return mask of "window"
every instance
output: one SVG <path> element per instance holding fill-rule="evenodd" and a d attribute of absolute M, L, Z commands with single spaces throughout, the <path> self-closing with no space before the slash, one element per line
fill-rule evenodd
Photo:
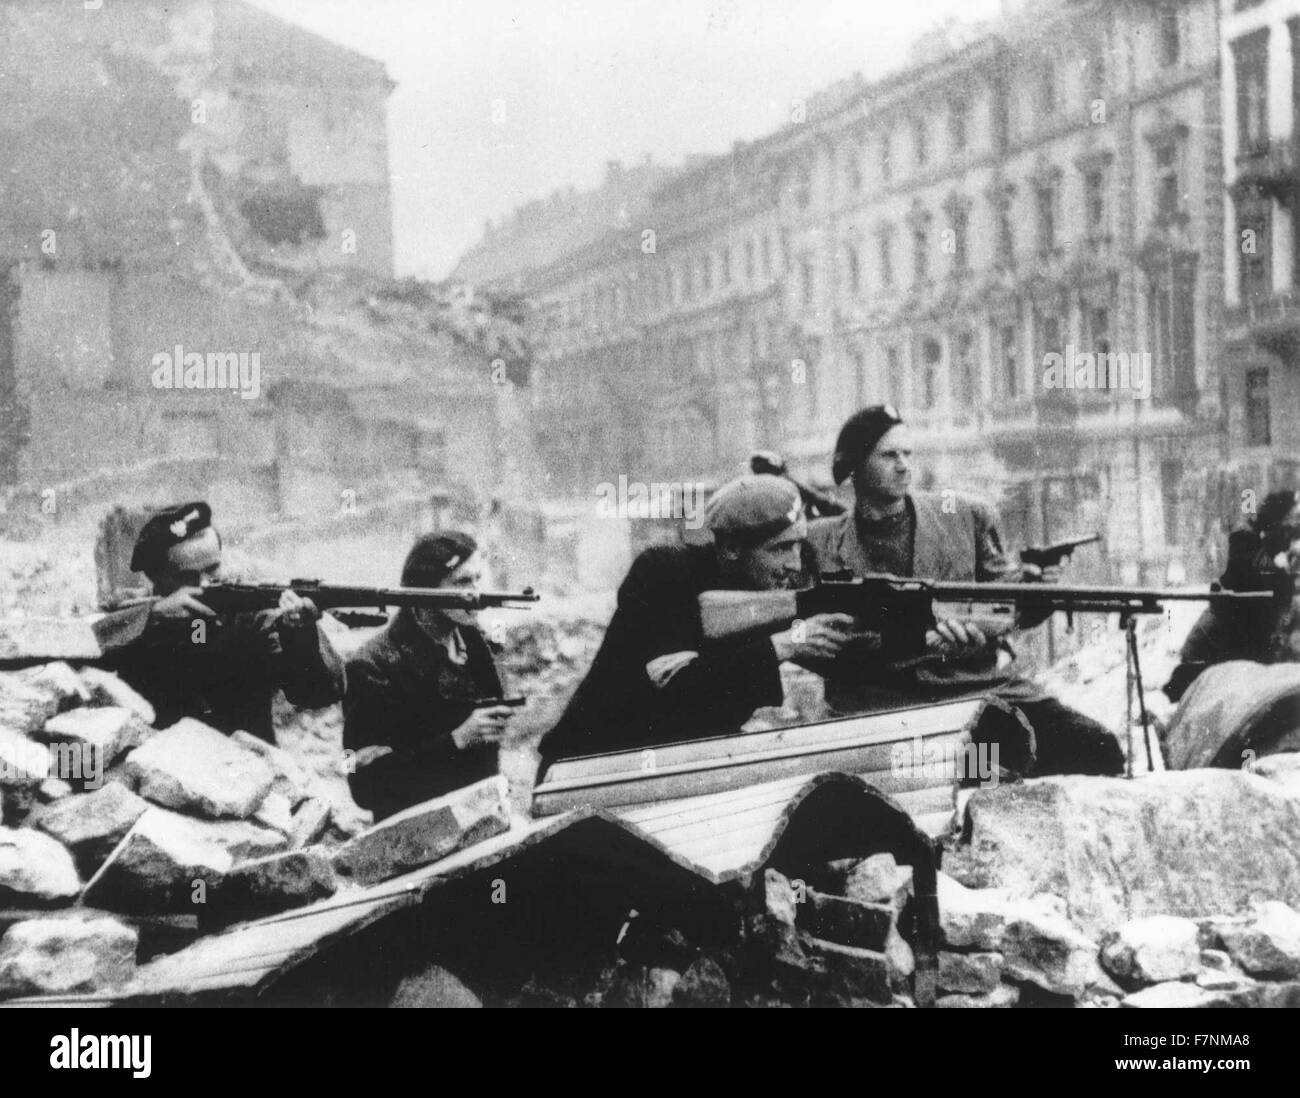
<path fill-rule="evenodd" d="M 881 145 L 880 168 L 882 181 L 888 184 L 892 179 L 892 135 L 887 132 L 881 137 Z"/>
<path fill-rule="evenodd" d="M 1152 375 L 1151 380 L 1153 394 L 1158 401 L 1176 400 L 1190 396 L 1196 392 L 1195 365 L 1194 258 L 1181 257 L 1173 261 L 1152 280 L 1148 297 L 1148 319 L 1153 330 L 1150 345 L 1153 349 Z"/>
<path fill-rule="evenodd" d="M 845 255 L 847 280 L 850 293 L 855 296 L 859 295 L 861 290 L 861 274 L 859 254 L 856 246 L 850 243 L 846 245 Z"/>
<path fill-rule="evenodd" d="M 882 229 L 879 234 L 879 252 L 880 282 L 882 286 L 889 287 L 894 286 L 894 276 L 892 260 L 892 232 L 887 229 Z"/>
<path fill-rule="evenodd" d="M 770 277 L 772 272 L 772 255 L 771 238 L 765 234 L 761 239 L 761 268 L 763 277 L 766 278 Z"/>
<path fill-rule="evenodd" d="M 806 209 L 811 203 L 811 169 L 807 164 L 801 164 L 798 169 L 795 188 L 795 198 L 797 205 L 802 209 Z"/>
<path fill-rule="evenodd" d="M 1105 306 L 1096 306 L 1089 309 L 1086 314 L 1088 343 L 1087 352 L 1099 355 L 1110 353 L 1111 348 L 1110 337 L 1110 309 Z"/>
<path fill-rule="evenodd" d="M 886 349 L 885 377 L 884 381 L 886 390 L 892 403 L 897 404 L 905 404 L 903 379 L 901 375 L 900 354 L 899 350 L 895 345 Z"/>
<path fill-rule="evenodd" d="M 1085 173 L 1084 178 L 1086 222 L 1089 241 L 1102 238 L 1106 235 L 1105 214 L 1105 173 L 1100 169 L 1094 169 Z"/>
<path fill-rule="evenodd" d="M 928 162 L 929 157 L 928 140 L 928 129 L 926 121 L 923 117 L 915 120 L 913 127 L 914 163 L 918 167 L 924 167 Z"/>
<path fill-rule="evenodd" d="M 752 283 L 755 277 L 755 251 L 754 240 L 752 237 L 746 239 L 744 246 L 744 263 L 745 277 L 746 281 Z"/>
<path fill-rule="evenodd" d="M 1001 376 L 1000 380 L 1002 395 L 1009 398 L 1014 398 L 1020 396 L 1019 355 L 1017 344 L 1017 328 L 1010 324 L 999 327 L 999 344 L 1001 356 Z"/>
<path fill-rule="evenodd" d="M 1085 91 L 1089 99 L 1103 98 L 1105 94 L 1106 82 L 1106 53 L 1104 44 L 1098 43 L 1092 50 L 1085 63 L 1084 82 Z M 1091 103 L 1086 104 L 1091 111 Z"/>
<path fill-rule="evenodd" d="M 854 148 L 849 150 L 847 170 L 847 183 L 851 192 L 856 193 L 861 191 L 863 183 L 863 177 L 858 149 Z"/>
<path fill-rule="evenodd" d="M 1179 500 L 1183 476 L 1183 463 L 1176 459 L 1161 460 L 1160 471 L 1162 502 L 1164 545 L 1169 546 L 1176 546 L 1180 544 L 1180 515 Z"/>
<path fill-rule="evenodd" d="M 951 147 L 954 153 L 961 153 L 966 150 L 968 143 L 968 109 L 965 100 L 955 100 L 950 104 L 949 115 L 949 135 Z"/>
<path fill-rule="evenodd" d="M 913 265 L 913 278 L 914 284 L 922 284 L 928 280 L 930 271 L 929 258 L 929 243 L 928 226 L 926 221 L 920 220 L 912 227 Z"/>
<path fill-rule="evenodd" d="M 814 272 L 813 265 L 809 259 L 803 257 L 800 261 L 800 281 L 803 306 L 810 307 L 814 304 L 815 295 Z"/>
<path fill-rule="evenodd" d="M 1268 139 L 1268 31 L 1265 29 L 1244 37 L 1232 43 L 1236 80 L 1236 102 L 1239 150 L 1244 154 L 1256 152 L 1266 144 Z"/>
<path fill-rule="evenodd" d="M 867 395 L 866 360 L 861 350 L 855 350 L 852 354 L 854 381 L 855 407 L 861 408 L 866 405 Z"/>
<path fill-rule="evenodd" d="M 1038 328 L 1037 337 L 1038 341 L 1037 354 L 1033 361 L 1040 362 L 1046 354 L 1053 353 L 1064 355 L 1066 350 L 1060 337 L 1060 319 L 1055 313 L 1039 313 L 1038 318 Z"/>
<path fill-rule="evenodd" d="M 1036 107 L 1043 117 L 1049 117 L 1055 114 L 1057 109 L 1056 76 L 1053 64 L 1049 61 L 1043 68 L 1038 81 L 1039 89 L 1039 101 Z"/>
<path fill-rule="evenodd" d="M 779 242 L 779 253 L 782 271 L 788 271 L 792 269 L 790 239 L 788 230 L 784 229 L 780 229 Z"/>
<path fill-rule="evenodd" d="M 1271 446 L 1271 419 L 1269 395 L 1269 371 L 1266 367 L 1247 370 L 1245 378 L 1246 423 L 1246 445 L 1251 446 Z"/>
<path fill-rule="evenodd" d="M 996 262 L 1000 267 L 1010 268 L 1014 263 L 1015 245 L 1011 216 L 1011 202 L 1010 195 L 1004 192 L 995 199 L 994 207 Z"/>
<path fill-rule="evenodd" d="M 955 409 L 961 414 L 973 408 L 978 399 L 976 376 L 977 364 L 974 332 L 962 332 L 957 338 L 955 345 L 955 359 L 953 375 L 954 385 L 953 401 Z"/>
<path fill-rule="evenodd" d="M 956 271 L 963 272 L 969 270 L 969 216 L 967 210 L 963 207 L 959 206 L 952 211 L 951 218 L 951 224 L 953 251 L 953 266 Z"/>
<path fill-rule="evenodd" d="M 1271 267 L 1269 246 L 1271 238 L 1271 211 L 1267 201 L 1255 200 L 1239 214 L 1237 239 L 1239 272 L 1239 292 L 1241 304 L 1245 306 L 1262 301 L 1271 295 Z"/>
<path fill-rule="evenodd" d="M 938 404 L 938 391 L 939 371 L 942 354 L 942 347 L 938 340 L 928 337 L 921 342 L 921 404 L 924 409 L 933 409 Z"/>
<path fill-rule="evenodd" d="M 995 150 L 1003 151 L 1010 145 L 1010 103 L 1005 84 L 997 83 L 993 87 L 992 112 L 993 116 L 992 121 Z"/>
<path fill-rule="evenodd" d="M 1159 11 L 1159 34 L 1160 64 L 1166 68 L 1175 65 L 1179 62 L 1181 51 L 1181 33 L 1179 12 L 1173 3 L 1168 3 Z"/>
<path fill-rule="evenodd" d="M 719 266 L 717 255 L 711 253 L 702 260 L 702 270 L 703 292 L 706 296 L 713 292 L 717 283 L 716 273 Z"/>
<path fill-rule="evenodd" d="M 1157 147 L 1155 154 L 1155 164 L 1157 219 L 1161 222 L 1166 222 L 1178 215 L 1181 207 L 1179 187 L 1177 147 L 1174 142 L 1166 142 Z"/>
<path fill-rule="evenodd" d="M 1051 182 L 1046 182 L 1039 185 L 1036 189 L 1037 240 L 1039 253 L 1043 256 L 1050 253 L 1056 248 L 1056 184 Z"/>

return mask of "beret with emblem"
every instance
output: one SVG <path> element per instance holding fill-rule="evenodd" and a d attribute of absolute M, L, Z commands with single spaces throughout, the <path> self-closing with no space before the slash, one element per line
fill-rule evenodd
<path fill-rule="evenodd" d="M 904 422 L 894 406 L 886 404 L 866 407 L 858 411 L 845 422 L 836 441 L 832 465 L 832 475 L 836 484 L 841 484 L 874 449 L 882 437 L 890 430 Z"/>
<path fill-rule="evenodd" d="M 767 474 L 758 474 L 740 477 L 722 486 L 709 500 L 705 508 L 706 525 L 715 537 L 746 540 L 758 542 L 774 536 L 799 521 L 804 515 L 799 489 L 788 479 Z"/>
<path fill-rule="evenodd" d="M 401 585 L 413 587 L 439 587 L 447 577 L 476 551 L 477 543 L 469 534 L 457 531 L 448 531 L 435 534 L 428 534 L 420 537 L 410 551 L 404 564 L 401 576 Z"/>
<path fill-rule="evenodd" d="M 179 544 L 195 534 L 211 526 L 211 508 L 206 502 L 196 501 L 166 508 L 150 517 L 138 533 L 130 564 L 132 570 L 148 574 L 156 571 L 166 561 L 168 552 L 172 546 Z"/>

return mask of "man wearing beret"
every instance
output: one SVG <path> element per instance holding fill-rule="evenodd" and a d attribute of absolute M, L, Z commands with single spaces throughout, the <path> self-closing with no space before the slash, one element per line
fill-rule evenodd
<path fill-rule="evenodd" d="M 804 576 L 803 548 L 807 525 L 797 487 L 785 478 L 754 474 L 737 479 L 720 488 L 707 503 L 705 521 L 713 539 L 711 544 L 654 546 L 637 556 L 618 592 L 617 607 L 592 666 L 562 716 L 541 743 L 543 769 L 556 759 L 712 736 L 738 730 L 758 707 L 782 705 L 781 661 L 834 657 L 845 645 L 852 618 L 842 614 L 812 615 L 800 630 L 705 643 L 696 600 L 702 592 L 717 589 L 763 590 L 796 587 Z"/>
<path fill-rule="evenodd" d="M 340 700 L 343 683 L 341 662 L 317 624 L 321 613 L 312 602 L 286 589 L 276 610 L 234 614 L 222 619 L 202 601 L 203 588 L 220 577 L 222 544 L 206 502 L 192 502 L 157 513 L 145 523 L 137 539 L 130 566 L 149 578 L 154 597 L 102 617 L 93 626 L 104 656 L 100 665 L 116 673 L 148 699 L 156 710 L 158 727 L 166 727 L 182 717 L 193 717 L 228 734 L 241 729 L 273 743 L 272 699 L 279 688 L 293 705 L 316 709 Z"/>
<path fill-rule="evenodd" d="M 491 776 L 498 772 L 498 749 L 513 710 L 502 706 L 479 707 L 477 700 L 501 696 L 504 690 L 488 644 L 475 624 L 474 611 L 401 608 L 390 624 L 363 646 L 347 663 L 347 691 L 344 701 L 344 747 L 353 752 L 350 784 L 354 800 L 381 820 L 415 804 Z M 462 532 L 447 532 L 422 536 L 409 552 L 400 577 L 403 586 L 475 589 L 481 585 L 481 556 L 474 538 Z"/>
<path fill-rule="evenodd" d="M 892 405 L 863 408 L 845 423 L 836 442 L 832 473 L 837 485 L 852 477 L 855 497 L 853 512 L 811 523 L 808 537 L 819 573 L 890 574 L 951 582 L 1057 582 L 1059 568 L 1041 570 L 1028 564 L 1019 573 L 1007 560 L 993 507 L 979 498 L 953 493 L 912 491 L 912 444 L 908 428 Z M 966 694 L 992 693 L 1018 709 L 1035 732 L 1037 757 L 1032 773 L 1120 774 L 1125 766 L 1117 738 L 1098 723 L 1049 696 L 1015 672 L 1013 657 L 971 619 L 941 618 L 926 640 L 936 660 L 901 671 L 885 667 L 856 641 L 826 673 L 826 698 L 840 712 L 855 712 Z M 1020 612 L 1018 628 L 1039 626 L 1047 615 Z"/>

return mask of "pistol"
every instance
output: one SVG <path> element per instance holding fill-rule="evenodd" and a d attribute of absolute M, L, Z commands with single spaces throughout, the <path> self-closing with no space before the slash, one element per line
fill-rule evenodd
<path fill-rule="evenodd" d="M 1043 568 L 1060 565 L 1065 558 L 1072 556 L 1073 551 L 1080 546 L 1101 541 L 1101 534 L 1094 533 L 1093 535 L 1070 538 L 1044 546 L 1029 547 L 1021 550 L 1020 555 L 1022 563 Z"/>

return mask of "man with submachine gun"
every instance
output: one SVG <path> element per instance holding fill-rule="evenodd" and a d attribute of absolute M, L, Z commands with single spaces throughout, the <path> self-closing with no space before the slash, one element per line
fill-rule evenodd
<path fill-rule="evenodd" d="M 986 640 L 999 644 L 1027 620 L 1040 621 L 1052 613 L 1064 612 L 1072 623 L 1074 613 L 1117 613 L 1127 636 L 1131 699 L 1136 693 L 1144 732 L 1149 724 L 1143 696 L 1135 622 L 1138 615 L 1162 613 L 1167 602 L 1196 601 L 1216 605 L 1272 602 L 1288 606 L 1293 595 L 1288 577 L 1279 577 L 1276 590 L 1243 592 L 1150 589 L 1100 585 L 1033 585 L 1018 583 L 956 583 L 880 574 L 851 578 L 831 577 L 801 591 L 708 591 L 699 597 L 704 636 L 713 642 L 787 627 L 818 614 L 843 614 L 852 619 L 852 637 L 865 643 L 854 651 L 870 653 L 869 664 L 852 670 L 869 676 L 876 670 L 890 675 L 946 661 L 940 630 L 944 622 L 958 617 L 978 629 Z M 1024 553 L 1048 565 L 1056 554 L 1096 539 L 1087 537 Z M 846 673 L 841 654 L 835 671 Z"/>

